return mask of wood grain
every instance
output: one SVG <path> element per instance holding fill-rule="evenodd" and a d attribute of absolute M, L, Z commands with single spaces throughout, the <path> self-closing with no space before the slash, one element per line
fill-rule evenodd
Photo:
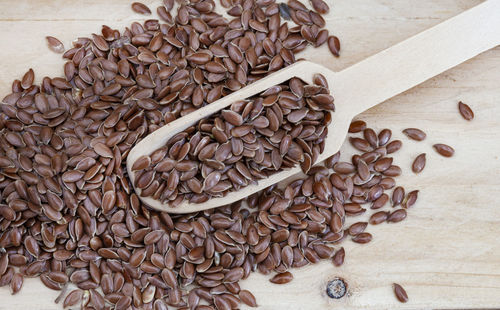
<path fill-rule="evenodd" d="M 261 309 L 407 309 L 500 308 L 500 199 L 498 193 L 500 186 L 500 143 L 498 138 L 500 107 L 500 48 L 495 48 L 435 78 L 364 113 L 360 117 L 376 128 L 391 127 L 395 137 L 404 140 L 404 147 L 394 159 L 403 168 L 404 174 L 398 181 L 408 189 L 421 189 L 419 201 L 409 212 L 409 218 L 400 224 L 369 227 L 375 238 L 369 245 L 358 245 L 346 241 L 346 263 L 340 269 L 327 262 L 292 271 L 295 278 L 291 283 L 281 286 L 271 284 L 265 276 L 254 274 L 241 285 L 255 293 Z M 34 67 L 38 82 L 45 75 L 61 75 L 63 60 L 45 47 L 45 35 L 57 36 L 68 47 L 71 39 L 99 31 L 102 24 L 120 28 L 144 17 L 131 13 L 129 2 L 116 0 L 75 2 L 58 1 L 3 0 L 0 4 L 0 33 L 2 39 L 0 81 L 0 97 L 6 95 L 14 78 L 20 78 L 29 67 Z M 341 39 L 342 51 L 339 60 L 331 57 L 326 47 L 318 50 L 308 49 L 302 56 L 338 71 L 461 12 L 477 4 L 480 0 L 420 0 L 337 0 L 329 1 L 332 9 L 327 21 L 329 29 Z M 52 302 L 58 293 L 44 288 L 37 279 L 28 279 L 19 295 L 11 296 L 7 288 L 0 288 L 0 309 L 61 309 Z M 337 301 L 329 299 L 324 292 L 326 282 L 336 276 L 344 277 L 349 285 L 349 298 Z M 408 141 L 400 131 L 408 127 L 419 127 L 427 132 L 428 138 L 422 142 Z M 410 170 L 412 159 L 421 152 L 427 152 L 427 167 L 417 177 Z M 391 285 L 394 281 L 406 287 L 410 300 L 407 304 L 399 304 L 393 295 Z M 456 149 L 455 156 L 449 159 L 438 156 L 431 147 L 435 143 L 448 143 Z M 458 114 L 457 104 L 459 100 L 469 104 L 475 112 L 475 119 L 469 123 Z M 160 1 L 143 1 L 153 9 Z M 347 154 L 351 149 L 346 143 L 342 149 Z"/>

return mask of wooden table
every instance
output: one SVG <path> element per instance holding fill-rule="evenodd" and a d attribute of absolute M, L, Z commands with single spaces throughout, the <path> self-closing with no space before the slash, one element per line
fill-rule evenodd
<path fill-rule="evenodd" d="M 295 278 L 290 284 L 280 286 L 272 284 L 262 275 L 254 274 L 241 285 L 255 293 L 261 309 L 417 309 L 500 308 L 500 141 L 498 134 L 500 127 L 500 48 L 495 48 L 359 116 L 373 127 L 393 129 L 394 137 L 404 139 L 404 148 L 394 157 L 405 173 L 397 181 L 408 189 L 421 189 L 418 203 L 409 212 L 409 218 L 400 224 L 368 227 L 375 239 L 366 246 L 346 242 L 346 264 L 336 269 L 330 261 L 292 271 Z M 51 35 L 58 37 L 69 47 L 72 39 L 100 31 L 102 24 L 120 28 L 142 17 L 131 12 L 129 2 L 116 0 L 58 1 L 3 0 L 0 4 L 0 33 L 1 43 L 0 97 L 6 96 L 13 78 L 20 78 L 29 67 L 34 67 L 38 82 L 43 75 L 61 76 L 63 60 L 46 48 L 44 36 Z M 478 4 L 480 0 L 335 0 L 328 0 L 332 9 L 327 21 L 329 29 L 342 40 L 342 57 L 334 59 L 325 47 L 318 50 L 308 49 L 303 56 L 336 70 L 341 70 L 385 48 Z M 36 279 L 28 279 L 18 296 L 11 296 L 7 288 L 0 289 L 0 309 L 61 309 L 52 302 L 59 293 L 47 289 Z M 337 276 L 345 278 L 349 285 L 349 296 L 341 300 L 330 300 L 325 293 L 326 282 Z M 424 142 L 407 141 L 400 131 L 408 127 L 419 127 L 427 131 L 428 137 Z M 427 167 L 419 176 L 414 175 L 410 169 L 412 159 L 421 152 L 428 153 Z M 432 149 L 432 144 L 441 142 L 452 145 L 457 152 L 452 159 L 441 158 Z M 393 282 L 403 284 L 411 300 L 406 304 L 397 303 L 390 287 Z M 472 122 L 463 121 L 457 110 L 458 100 L 466 102 L 474 109 L 476 116 Z M 143 1 L 155 9 L 160 1 Z M 351 151 L 347 143 L 342 150 Z"/>

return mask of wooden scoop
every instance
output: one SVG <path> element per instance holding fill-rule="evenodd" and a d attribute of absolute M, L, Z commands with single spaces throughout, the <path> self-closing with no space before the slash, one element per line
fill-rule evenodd
<path fill-rule="evenodd" d="M 335 99 L 336 110 L 332 115 L 332 121 L 329 126 L 325 149 L 316 162 L 322 161 L 338 151 L 345 139 L 349 125 L 354 116 L 447 70 L 475 56 L 500 44 L 500 0 L 489 0 L 475 7 L 377 54 L 340 72 L 334 72 L 320 65 L 306 61 L 296 63 L 257 81 L 246 87 L 170 123 L 152 133 L 139 142 L 129 153 L 127 159 L 127 167 L 130 180 L 134 184 L 134 173 L 130 170 L 133 164 L 141 155 L 148 155 L 164 145 L 171 137 L 196 123 L 200 120 L 229 106 L 235 101 L 248 98 L 265 90 L 271 86 L 282 83 L 293 77 L 298 77 L 307 83 L 312 83 L 312 76 L 317 73 L 323 74 L 328 81 L 330 90 Z M 250 185 L 220 198 L 212 198 L 202 204 L 196 204 L 185 201 L 175 208 L 149 197 L 140 197 L 140 189 L 135 189 L 141 200 L 146 204 L 158 210 L 173 213 L 188 213 L 222 206 L 245 198 L 256 192 L 296 174 L 302 171 L 298 166 L 278 172 L 265 179 L 259 180 L 257 185 Z"/>

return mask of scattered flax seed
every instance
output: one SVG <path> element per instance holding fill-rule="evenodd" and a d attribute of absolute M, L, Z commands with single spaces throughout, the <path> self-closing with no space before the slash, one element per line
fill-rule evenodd
<path fill-rule="evenodd" d="M 246 290 L 241 290 L 239 293 L 239 297 L 242 302 L 251 307 L 257 307 L 258 305 L 254 296 L 250 291 Z"/>
<path fill-rule="evenodd" d="M 270 279 L 270 282 L 277 284 L 285 284 L 291 282 L 293 279 L 293 275 L 289 272 L 283 272 L 285 273 L 280 273 L 275 275 L 274 277 Z"/>
<path fill-rule="evenodd" d="M 397 299 L 402 303 L 406 303 L 408 300 L 408 296 L 406 292 L 402 286 L 396 283 L 394 283 L 393 286 L 394 292 Z"/>
<path fill-rule="evenodd" d="M 452 157 L 454 154 L 454 150 L 451 146 L 444 144 L 434 144 L 433 146 L 436 151 L 437 152 L 441 155 L 445 157 Z"/>
<path fill-rule="evenodd" d="M 63 307 L 65 308 L 68 307 L 73 306 L 80 302 L 83 296 L 83 291 L 79 290 L 80 289 L 75 289 L 67 295 L 63 303 Z"/>
<path fill-rule="evenodd" d="M 426 137 L 426 136 L 425 132 L 417 128 L 408 128 L 403 130 L 403 133 L 409 137 L 410 139 L 418 141 L 423 141 Z"/>
<path fill-rule="evenodd" d="M 418 198 L 418 196 L 419 190 L 415 190 L 410 192 L 409 192 L 405 200 L 403 201 L 402 206 L 405 208 L 409 208 L 415 204 Z"/>
<path fill-rule="evenodd" d="M 403 220 L 407 217 L 407 213 L 405 209 L 399 209 L 391 213 L 387 219 L 387 222 L 394 223 L 395 223 L 399 222 Z"/>
<path fill-rule="evenodd" d="M 144 4 L 139 2 L 136 2 L 132 3 L 131 7 L 134 12 L 145 15 L 149 15 L 152 13 L 150 9 Z"/>
<path fill-rule="evenodd" d="M 424 169 L 426 162 L 426 155 L 425 153 L 421 153 L 423 154 L 418 155 L 413 162 L 412 167 L 412 171 L 415 173 L 419 173 Z"/>
<path fill-rule="evenodd" d="M 341 247 L 335 254 L 333 257 L 333 262 L 336 267 L 340 267 L 344 262 L 345 258 L 345 251 L 343 247 Z M 365 226 L 366 228 L 366 225 Z"/>
<path fill-rule="evenodd" d="M 372 236 L 370 233 L 364 232 L 357 235 L 352 238 L 352 241 L 363 244 L 370 242 L 372 240 Z"/>
<path fill-rule="evenodd" d="M 56 53 L 63 53 L 64 51 L 64 46 L 62 42 L 56 38 L 51 36 L 46 36 L 46 38 L 49 49 Z"/>
<path fill-rule="evenodd" d="M 315 11 L 319 13 L 320 14 L 327 14 L 329 11 L 329 7 L 325 1 L 321 0 L 310 0 L 311 3 Z"/>
<path fill-rule="evenodd" d="M 328 46 L 330 50 L 330 51 L 335 57 L 339 57 L 340 55 L 340 42 L 337 36 L 332 35 L 328 37 Z"/>
<path fill-rule="evenodd" d="M 355 133 L 360 132 L 366 129 L 367 123 L 361 120 L 356 120 L 352 122 L 351 123 L 349 129 L 349 133 Z"/>
<path fill-rule="evenodd" d="M 460 113 L 464 119 L 469 121 L 473 119 L 474 117 L 474 113 L 470 107 L 470 106 L 460 101 L 458 104 L 458 108 Z"/>
<path fill-rule="evenodd" d="M 34 79 L 34 73 L 33 69 L 30 68 L 24 75 L 22 78 L 21 83 L 21 85 L 23 89 L 27 89 L 32 86 Z"/>
<path fill-rule="evenodd" d="M 395 188 L 392 195 L 392 206 L 395 207 L 401 204 L 403 200 L 405 195 L 405 191 L 403 187 L 399 186 Z"/>

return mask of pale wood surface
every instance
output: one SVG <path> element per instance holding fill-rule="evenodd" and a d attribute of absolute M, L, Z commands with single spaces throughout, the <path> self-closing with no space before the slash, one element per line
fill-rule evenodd
<path fill-rule="evenodd" d="M 400 224 L 369 227 L 375 238 L 368 246 L 344 242 L 347 252 L 345 265 L 338 269 L 328 262 L 292 271 L 296 279 L 289 284 L 280 286 L 269 283 L 266 277 L 254 273 L 242 286 L 254 292 L 262 309 L 415 309 L 500 308 L 500 199 L 498 193 L 500 186 L 500 145 L 498 134 L 500 127 L 500 48 L 495 48 L 435 78 L 364 113 L 360 116 L 375 128 L 391 127 L 395 137 L 403 139 L 404 147 L 394 159 L 403 167 L 404 175 L 397 180 L 408 189 L 421 189 L 419 201 L 409 213 L 409 218 Z M 62 75 L 62 60 L 45 47 L 45 35 L 53 35 L 63 40 L 68 48 L 71 39 L 99 31 L 101 23 L 119 27 L 141 18 L 130 11 L 128 2 L 115 0 L 102 1 L 94 0 L 74 2 L 62 1 L 2 0 L 0 4 L 0 33 L 2 39 L 0 81 L 0 96 L 6 95 L 13 77 L 20 77 L 30 67 L 34 67 L 38 81 L 44 75 Z M 477 4 L 480 0 L 420 0 L 335 0 L 328 21 L 329 27 L 342 41 L 342 57 L 334 59 L 325 48 L 308 50 L 304 57 L 338 71 L 459 13 Z M 0 288 L 0 309 L 61 309 L 52 303 L 58 293 L 45 288 L 36 280 L 26 280 L 23 290 L 16 296 L 11 296 L 7 288 Z M 326 281 L 336 276 L 344 277 L 350 285 L 350 297 L 341 301 L 329 300 L 324 292 Z M 419 127 L 427 131 L 428 139 L 422 142 L 407 141 L 400 132 L 407 127 Z M 427 168 L 417 177 L 409 169 L 412 159 L 421 152 L 428 153 Z M 431 145 L 440 142 L 451 144 L 457 152 L 450 160 L 434 154 Z M 470 103 L 477 117 L 471 122 L 464 121 L 457 112 L 458 99 Z M 398 304 L 390 288 L 393 282 L 403 284 L 411 300 L 406 304 Z M 347 154 L 351 149 L 346 143 L 342 148 Z M 156 4 L 160 1 L 144 1 Z"/>

